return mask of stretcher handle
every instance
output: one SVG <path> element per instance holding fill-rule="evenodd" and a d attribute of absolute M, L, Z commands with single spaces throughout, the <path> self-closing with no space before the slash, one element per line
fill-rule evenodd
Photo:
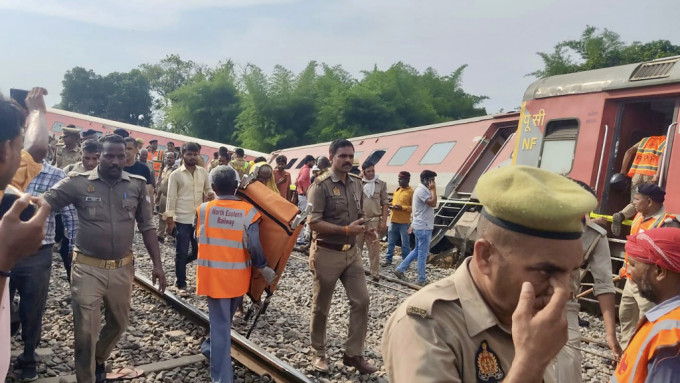
<path fill-rule="evenodd" d="M 594 288 L 589 288 L 589 289 L 584 291 L 576 296 L 576 299 L 579 299 L 593 292 Z M 612 282 L 616 282 L 622 279 L 620 276 L 615 276 L 617 277 L 613 277 Z"/>
<path fill-rule="evenodd" d="M 268 288 L 265 290 L 267 294 L 266 298 L 265 298 L 263 303 L 260 307 L 255 317 L 251 326 L 246 335 L 247 340 L 249 338 L 257 323 L 260 317 L 266 310 L 270 302 L 272 294 L 269 290 Z M 252 304 L 251 307 L 252 309 Z"/>

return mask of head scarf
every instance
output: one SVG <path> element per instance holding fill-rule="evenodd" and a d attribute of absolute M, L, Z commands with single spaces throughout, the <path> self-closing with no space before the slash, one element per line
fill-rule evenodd
<path fill-rule="evenodd" d="M 680 273 L 680 229 L 676 228 L 654 228 L 629 237 L 628 235 L 625 247 L 628 256 L 638 261 L 649 264 L 655 264 L 676 273 Z"/>

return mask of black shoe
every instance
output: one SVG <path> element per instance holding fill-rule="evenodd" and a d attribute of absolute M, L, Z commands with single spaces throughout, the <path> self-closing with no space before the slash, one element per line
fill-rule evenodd
<path fill-rule="evenodd" d="M 95 383 L 105 383 L 106 381 L 106 373 L 105 364 L 103 363 L 101 364 L 96 364 L 95 375 Z"/>
<path fill-rule="evenodd" d="M 20 376 L 20 381 L 23 382 L 30 382 L 34 381 L 38 379 L 37 371 L 36 367 L 24 367 Z"/>
<path fill-rule="evenodd" d="M 385 261 L 380 265 L 383 267 L 391 266 L 392 264 L 392 262 L 390 261 Z"/>
<path fill-rule="evenodd" d="M 580 316 L 578 318 L 578 322 L 580 327 L 586 327 L 586 328 L 590 326 L 590 325 L 589 321 L 583 319 L 582 320 Z"/>
<path fill-rule="evenodd" d="M 165 238 L 164 237 L 160 237 L 159 235 L 158 240 L 159 243 L 163 243 L 165 242 Z"/>

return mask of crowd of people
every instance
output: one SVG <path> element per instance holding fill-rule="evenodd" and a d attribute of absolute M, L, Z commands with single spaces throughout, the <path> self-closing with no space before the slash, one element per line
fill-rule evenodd
<path fill-rule="evenodd" d="M 649 167 L 637 156 L 628 174 L 636 181 L 632 194 L 633 217 L 626 208 L 613 218 L 615 231 L 625 218 L 634 218 L 626 247 L 626 262 L 618 277 L 626 279 L 619 315 L 623 332 L 616 333 L 615 291 L 606 229 L 602 221 L 589 219 L 599 202 L 587 184 L 534 167 L 512 166 L 488 171 L 478 181 L 475 192 L 482 206 L 472 254 L 451 276 L 429 284 L 425 269 L 437 206 L 436 173 L 425 169 L 412 189 L 410 172 L 402 171 L 391 201 L 374 163 L 363 162 L 359 176 L 354 174 L 354 146 L 342 138 L 330 143 L 328 157 L 307 156 L 295 182 L 287 170 L 287 157 L 246 159 L 243 149 L 220 148 L 209 165 L 202 162 L 200 145 L 189 141 L 177 148 L 171 142 L 161 151 L 155 139 L 146 144 L 122 129 L 99 138 L 97 132 L 65 127 L 59 141 L 51 145 L 45 117 L 44 88 L 33 88 L 22 105 L 0 97 L 0 335 L 0 377 L 6 377 L 10 360 L 10 314 L 16 293 L 20 296 L 18 310 L 23 350 L 15 362 L 23 382 L 37 379 L 37 351 L 50 278 L 53 250 L 57 242 L 71 286 L 76 377 L 78 382 L 105 382 L 107 360 L 128 324 L 134 268 L 132 248 L 136 225 L 152 262 L 152 280 L 162 292 L 167 286 L 158 242 L 175 241 L 175 289 L 179 296 L 191 295 L 185 268 L 196 260 L 196 293 L 209 299 L 210 335 L 200 349 L 209 359 L 212 381 L 233 382 L 229 329 L 248 287 L 253 269 L 271 284 L 278 275 L 267 264 L 259 237 L 260 210 L 235 195 L 241 179 L 248 176 L 310 214 L 297 243 L 310 249 L 309 263 L 313 281 L 310 318 L 311 364 L 319 372 L 328 372 L 326 326 L 335 287 L 340 279 L 349 300 L 349 323 L 342 363 L 365 375 L 379 370 L 363 356 L 370 306 L 362 257 L 366 247 L 372 280 L 381 280 L 380 268 L 394 263 L 396 244 L 401 241 L 401 261 L 392 272 L 402 280 L 413 260 L 417 262 L 417 281 L 423 288 L 411 296 L 387 319 L 382 341 L 383 360 L 390 382 L 578 382 L 582 379 L 577 298 L 581 268 L 589 268 L 594 278 L 593 290 L 602 311 L 608 345 L 618 363 L 611 382 L 668 382 L 680 373 L 680 223 L 664 207 L 665 191 L 649 179 L 634 176 L 637 169 L 649 173 Z M 646 153 L 657 141 L 642 140 L 635 148 Z M 388 245 L 383 262 L 379 240 L 386 234 Z M 102 304 L 106 322 L 100 329 Z M 633 153 L 623 159 L 626 170 Z M 411 250 L 409 234 L 416 238 Z"/>

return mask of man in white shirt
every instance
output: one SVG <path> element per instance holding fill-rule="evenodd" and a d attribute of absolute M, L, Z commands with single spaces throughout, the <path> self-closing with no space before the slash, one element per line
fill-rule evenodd
<path fill-rule="evenodd" d="M 182 154 L 183 164 L 169 176 L 166 210 L 164 214 L 167 226 L 167 233 L 176 237 L 176 256 L 175 261 L 176 285 L 180 296 L 184 297 L 188 296 L 186 278 L 186 265 L 196 259 L 198 247 L 193 235 L 193 223 L 196 210 L 202 203 L 213 198 L 213 193 L 210 185 L 208 171 L 202 167 L 197 166 L 200 149 L 197 143 L 187 142 L 182 147 Z M 191 253 L 188 252 L 191 244 Z"/>

